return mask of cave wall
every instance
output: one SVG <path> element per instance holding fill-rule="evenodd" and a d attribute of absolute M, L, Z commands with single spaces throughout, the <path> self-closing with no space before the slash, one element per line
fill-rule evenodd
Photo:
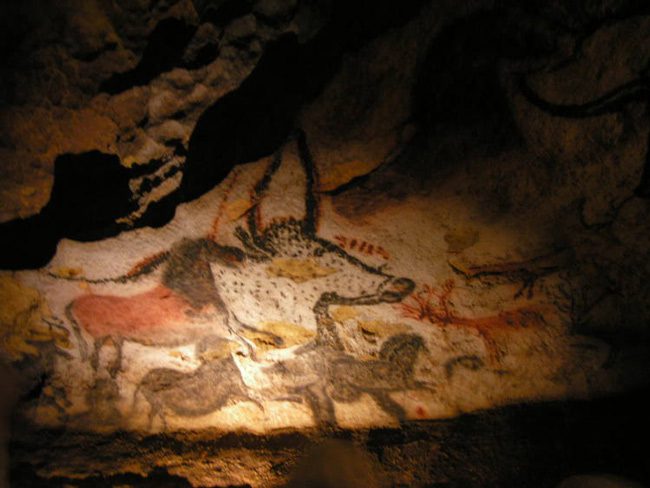
<path fill-rule="evenodd" d="M 44 432 L 69 432 L 78 439 L 161 439 L 174 445 L 215 436 L 315 435 L 319 432 L 371 432 L 434 422 L 547 401 L 588 400 L 647 387 L 650 237 L 647 223 L 650 189 L 648 79 L 650 16 L 643 1 L 569 2 L 416 1 L 395 2 L 231 1 L 71 1 L 10 3 L 2 7 L 1 174 L 0 349 L 4 363 L 20 376 L 21 399 L 16 457 Z M 171 470 L 198 487 L 219 484 L 274 485 L 287 473 L 268 475 L 272 462 L 248 446 L 246 468 L 221 467 L 193 480 L 188 467 Z M 62 467 L 41 460 L 38 477 L 49 478 L 148 472 L 125 461 L 117 468 L 87 460 Z M 169 465 L 153 453 L 151 467 Z"/>

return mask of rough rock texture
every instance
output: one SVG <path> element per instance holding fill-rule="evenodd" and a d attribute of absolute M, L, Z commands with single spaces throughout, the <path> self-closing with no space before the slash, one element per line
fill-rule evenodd
<path fill-rule="evenodd" d="M 647 441 L 647 431 L 640 431 L 648 406 L 647 390 L 609 399 L 516 406 L 440 421 L 413 423 L 399 429 L 281 432 L 268 436 L 222 434 L 217 432 L 190 432 L 145 437 L 123 433 L 110 437 L 59 431 L 22 432 L 11 448 L 14 454 L 13 487 L 49 486 L 150 486 L 154 487 L 225 486 L 286 486 L 310 486 L 305 481 L 331 482 L 330 486 L 467 487 L 496 488 L 514 486 L 525 488 L 555 487 L 562 479 L 577 473 L 613 473 L 632 480 L 647 480 L 649 475 L 643 446 Z M 52 449 L 66 453 L 65 457 L 53 456 Z"/>
<path fill-rule="evenodd" d="M 23 390 L 14 438 L 15 482 L 93 485 L 102 476 L 114 484 L 275 485 L 283 483 L 301 450 L 329 436 L 349 438 L 373 456 L 395 486 L 545 486 L 597 465 L 570 453 L 570 446 L 601 460 L 602 469 L 648 483 L 648 473 L 608 416 L 605 409 L 642 403 L 647 380 L 650 346 L 650 232 L 647 225 L 650 193 L 650 12 L 645 2 L 628 0 L 535 2 L 449 1 L 168 0 L 70 1 L 9 3 L 1 6 L 0 155 L 0 353 Z M 559 408 L 568 429 L 553 446 L 539 438 L 553 425 Z M 595 432 L 576 419 L 593 405 Z M 648 422 L 636 413 L 622 431 L 632 434 L 634 422 Z M 548 458 L 555 470 L 543 471 L 534 457 Z"/>

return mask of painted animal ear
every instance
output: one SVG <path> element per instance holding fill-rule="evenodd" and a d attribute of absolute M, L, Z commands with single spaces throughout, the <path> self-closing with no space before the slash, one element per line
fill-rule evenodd
<path fill-rule="evenodd" d="M 255 188 L 257 204 L 253 213 L 254 221 L 249 220 L 251 233 L 259 235 L 274 222 L 293 221 L 301 222 L 305 230 L 309 232 L 315 231 L 318 211 L 317 199 L 314 192 L 316 177 L 314 166 L 307 145 L 305 135 L 300 131 L 293 134 L 277 153 L 269 165 L 264 176 Z"/>

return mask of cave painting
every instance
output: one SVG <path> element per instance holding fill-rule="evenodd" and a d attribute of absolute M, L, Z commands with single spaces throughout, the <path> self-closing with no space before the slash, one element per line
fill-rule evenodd
<path fill-rule="evenodd" d="M 520 88 L 525 97 L 532 103 L 546 112 L 554 116 L 570 118 L 585 118 L 620 112 L 624 110 L 631 102 L 645 102 L 646 112 L 650 112 L 650 77 L 649 73 L 650 67 L 646 65 L 641 71 L 641 77 L 633 79 L 609 91 L 596 99 L 580 104 L 569 104 L 565 105 L 552 103 L 542 98 L 530 88 L 523 77 L 520 80 Z M 650 195 L 650 134 L 648 134 L 648 142 L 643 170 L 638 186 L 634 191 L 635 196 L 647 199 Z"/>
<path fill-rule="evenodd" d="M 351 305 L 396 302 L 409 294 L 413 287 L 412 280 L 392 276 L 355 258 L 333 243 L 317 236 L 318 201 L 313 189 L 315 174 L 304 136 L 299 132 L 295 139 L 307 179 L 304 219 L 289 218 L 272 221 L 266 228 L 262 228 L 259 204 L 250 209 L 246 220 L 247 228 L 237 227 L 236 234 L 243 248 L 224 246 L 205 238 L 195 240 L 183 239 L 174 245 L 171 250 L 149 259 L 125 276 L 104 280 L 119 282 L 134 280 L 164 265 L 160 284 L 151 290 L 128 297 L 89 294 L 76 298 L 66 308 L 67 317 L 73 325 L 84 357 L 86 345 L 83 335 L 90 335 L 96 344 L 91 360 L 96 370 L 99 350 L 105 340 L 111 338 L 118 348 L 117 363 L 110 369 L 113 375 L 120 369 L 122 342 L 128 340 L 149 344 L 170 346 L 197 342 L 200 337 L 213 333 L 220 335 L 256 332 L 255 323 L 261 317 L 276 321 L 291 321 L 316 332 L 316 341 L 342 349 L 337 332 L 326 316 L 328 306 L 339 304 Z M 262 179 L 256 186 L 253 201 L 262 202 L 269 184 L 282 161 L 282 152 L 278 152 Z M 277 335 L 273 340 L 282 341 Z"/>
<path fill-rule="evenodd" d="M 113 280 L 118 282 L 136 279 L 164 264 L 161 283 L 150 290 L 131 296 L 121 296 L 88 294 L 77 298 L 66 306 L 66 315 L 75 332 L 83 358 L 88 358 L 85 334 L 92 338 L 94 349 L 90 358 L 93 368 L 97 369 L 100 349 L 105 341 L 111 339 L 117 349 L 117 358 L 109 370 L 114 377 L 121 367 L 123 341 L 133 341 L 145 344 L 175 346 L 195 343 L 202 337 L 215 331 L 228 326 L 228 318 L 211 275 L 209 262 L 220 260 L 227 266 L 233 266 L 244 258 L 238 249 L 225 247 L 207 239 L 182 239 L 167 252 L 148 261 L 145 266 L 139 266 L 137 271 Z"/>
<path fill-rule="evenodd" d="M 302 402 L 308 405 L 317 424 L 326 427 L 336 424 L 334 401 L 348 403 L 358 400 L 364 393 L 372 398 L 383 411 L 400 421 L 406 420 L 407 414 L 403 407 L 391 398 L 390 393 L 398 391 L 411 390 L 432 389 L 432 387 L 414 378 L 414 366 L 420 353 L 427 351 L 423 338 L 414 334 L 400 334 L 391 337 L 382 344 L 377 359 L 361 361 L 347 354 L 320 346 L 290 360 L 280 362 L 266 370 L 275 380 L 275 391 L 285 391 L 291 401 Z"/>
<path fill-rule="evenodd" d="M 231 343 L 224 339 L 209 336 L 197 345 L 197 352 L 202 364 L 193 371 L 185 373 L 171 368 L 156 368 L 149 370 L 139 383 L 134 394 L 134 406 L 137 401 L 139 392 L 145 398 L 149 405 L 148 427 L 151 428 L 156 417 L 160 418 L 164 429 L 166 425 L 166 412 L 170 411 L 180 416 L 202 416 L 218 410 L 231 401 L 251 401 L 263 410 L 263 406 L 251 397 L 248 388 L 241 377 L 241 373 L 231 355 Z"/>
<path fill-rule="evenodd" d="M 344 221 L 327 204 L 327 196 L 319 192 L 317 170 L 304 133 L 297 130 L 273 156 L 248 168 L 238 168 L 214 195 L 196 203 L 199 213 L 215 207 L 217 214 L 205 219 L 201 232 L 150 230 L 148 235 L 168 239 L 154 253 L 130 253 L 121 273 L 84 275 L 83 264 L 66 262 L 66 255 L 37 273 L 23 273 L 20 278 L 40 290 L 21 309 L 7 312 L 6 324 L 26 323 L 20 334 L 37 334 L 21 341 L 8 333 L 3 348 L 34 361 L 47 359 L 47 386 L 32 408 L 38 422 L 82 428 L 173 429 L 206 427 L 268 429 L 312 425 L 320 428 L 394 424 L 412 419 L 435 418 L 524 396 L 521 385 L 531 380 L 530 391 L 550 383 L 548 397 L 556 394 L 548 378 L 581 373 L 580 367 L 601 368 L 603 344 L 592 342 L 588 360 L 578 367 L 557 360 L 546 344 L 559 339 L 569 353 L 573 345 L 548 297 L 558 275 L 572 257 L 568 250 L 553 250 L 528 259 L 468 262 L 460 248 L 441 256 L 444 273 L 437 277 L 416 255 L 400 253 L 400 247 L 363 232 L 368 228 Z M 118 238 L 98 244 L 98 256 L 122 256 L 124 245 Z M 136 234 L 124 236 L 136 251 L 141 243 Z M 44 329 L 47 347 L 33 345 Z M 182 228 L 186 213 L 171 224 Z M 484 307 L 480 300 L 497 302 L 497 307 Z M 480 243 L 477 233 L 468 245 Z M 11 283 L 24 288 L 16 276 Z"/>
<path fill-rule="evenodd" d="M 438 288 L 430 285 L 424 285 L 401 303 L 395 305 L 402 315 L 441 327 L 455 327 L 475 334 L 483 340 L 487 354 L 487 358 L 493 365 L 498 363 L 503 354 L 495 338 L 499 333 L 515 331 L 519 328 L 537 327 L 542 328 L 545 324 L 544 316 L 541 310 L 531 307 L 521 307 L 510 310 L 504 310 L 494 316 L 468 317 L 460 316 L 454 309 L 452 296 L 455 286 L 455 280 L 449 279 Z M 517 292 L 514 297 L 519 297 L 521 293 Z M 505 265 L 506 269 L 510 269 L 511 265 Z M 463 364 L 463 362 L 456 362 L 453 364 Z"/>

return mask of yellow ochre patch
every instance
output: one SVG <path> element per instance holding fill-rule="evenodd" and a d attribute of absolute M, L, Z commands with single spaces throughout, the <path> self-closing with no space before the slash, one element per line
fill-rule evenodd
<path fill-rule="evenodd" d="M 38 348 L 35 344 L 53 341 L 58 346 L 62 348 L 69 348 L 68 332 L 65 328 L 53 327 L 46 323 L 45 319 L 52 318 L 51 312 L 47 304 L 36 290 L 23 285 L 10 275 L 0 275 L 0 352 L 6 354 L 11 361 L 19 361 L 28 356 L 36 357 L 40 355 Z"/>
<path fill-rule="evenodd" d="M 266 269 L 268 277 L 283 277 L 288 278 L 297 283 L 302 283 L 314 279 L 327 276 L 337 272 L 338 270 L 331 268 L 321 266 L 313 259 L 276 258 Z"/>
<path fill-rule="evenodd" d="M 253 202 L 247 199 L 238 199 L 225 205 L 224 211 L 229 221 L 233 221 L 240 218 L 253 206 Z"/>
<path fill-rule="evenodd" d="M 333 308 L 330 312 L 331 317 L 333 318 L 335 322 L 342 323 L 348 320 L 355 319 L 359 314 L 358 310 L 354 307 L 350 306 L 338 306 Z"/>
<path fill-rule="evenodd" d="M 54 275 L 64 278 L 73 278 L 81 276 L 83 273 L 83 268 L 65 267 L 60 267 L 53 271 Z"/>
<path fill-rule="evenodd" d="M 272 349 L 286 348 L 297 345 L 306 343 L 315 337 L 315 332 L 298 325 L 288 322 L 276 321 L 278 322 L 271 321 L 262 323 L 257 326 L 257 330 L 246 330 L 242 333 L 245 337 L 253 341 L 260 350 L 264 351 Z"/>
<path fill-rule="evenodd" d="M 328 168 L 328 172 L 322 177 L 319 183 L 319 191 L 330 191 L 350 181 L 356 177 L 364 175 L 375 169 L 379 164 L 375 161 L 369 161 L 353 160 L 339 163 L 335 166 Z"/>
<path fill-rule="evenodd" d="M 207 362 L 215 360 L 223 359 L 240 350 L 241 346 L 236 342 L 228 340 L 218 340 L 199 355 L 201 359 Z"/>
<path fill-rule="evenodd" d="M 371 321 L 359 321 L 357 324 L 360 332 L 365 335 L 376 336 L 382 338 L 404 333 L 410 332 L 410 328 L 406 325 L 401 323 L 388 322 L 376 320 Z"/>

